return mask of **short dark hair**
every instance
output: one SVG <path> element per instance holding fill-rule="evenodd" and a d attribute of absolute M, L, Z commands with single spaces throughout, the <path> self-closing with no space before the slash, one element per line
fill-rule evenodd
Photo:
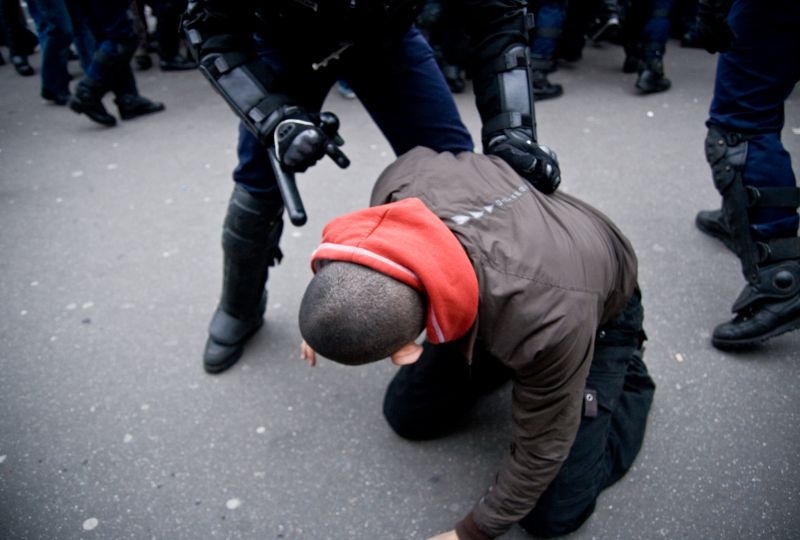
<path fill-rule="evenodd" d="M 426 319 L 426 303 L 422 294 L 411 287 L 375 270 L 348 262 L 330 261 L 320 268 L 310 282 L 303 297 L 299 312 L 299 323 L 301 335 L 308 345 L 320 355 L 343 364 L 358 365 L 376 361 L 387 357 L 418 337 L 424 328 Z"/>

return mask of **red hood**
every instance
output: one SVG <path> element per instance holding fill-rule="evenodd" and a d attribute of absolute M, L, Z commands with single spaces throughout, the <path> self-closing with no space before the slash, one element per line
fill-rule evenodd
<path fill-rule="evenodd" d="M 428 300 L 427 337 L 433 344 L 456 340 L 468 332 L 477 315 L 479 291 L 477 279 L 471 263 L 459 241 L 443 222 L 416 197 L 365 209 L 334 218 L 323 230 L 322 242 L 311 256 L 312 271 L 316 272 L 327 260 L 343 261 L 362 265 L 383 273 L 425 294 Z"/>

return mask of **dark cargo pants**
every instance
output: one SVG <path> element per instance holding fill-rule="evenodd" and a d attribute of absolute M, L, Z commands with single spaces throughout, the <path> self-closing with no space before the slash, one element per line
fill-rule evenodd
<path fill-rule="evenodd" d="M 655 386 L 642 359 L 644 337 L 641 298 L 638 290 L 621 314 L 614 320 L 599 329 L 592 363 L 586 383 L 584 414 L 573 446 L 561 470 L 540 498 L 534 509 L 519 524 L 537 537 L 550 537 L 566 534 L 579 528 L 593 512 L 599 493 L 622 477 L 631 466 L 642 444 L 648 413 L 652 402 Z M 423 355 L 417 363 L 401 368 L 389 385 L 384 399 L 384 415 L 391 426 L 400 436 L 416 440 L 440 436 L 455 428 L 468 409 L 483 395 L 501 386 L 510 376 L 509 370 L 497 361 L 486 357 L 475 357 L 471 367 L 459 356 L 451 345 L 435 346 L 426 343 Z"/>

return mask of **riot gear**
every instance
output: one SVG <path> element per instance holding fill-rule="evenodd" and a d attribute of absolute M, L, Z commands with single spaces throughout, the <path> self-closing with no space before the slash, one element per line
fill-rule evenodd
<path fill-rule="evenodd" d="M 762 239 L 751 222 L 750 215 L 760 208 L 796 208 L 800 206 L 800 190 L 796 187 L 757 187 L 743 183 L 743 172 L 748 150 L 748 137 L 740 133 L 726 131 L 718 126 L 710 125 L 705 146 L 707 159 L 711 167 L 715 186 L 722 196 L 722 208 L 717 219 L 708 212 L 697 218 L 698 226 L 726 242 L 740 258 L 743 274 L 747 283 L 732 307 L 735 317 L 732 321 L 718 326 L 711 337 L 714 345 L 720 348 L 735 348 L 752 345 L 788 331 L 800 328 L 800 237 Z"/>

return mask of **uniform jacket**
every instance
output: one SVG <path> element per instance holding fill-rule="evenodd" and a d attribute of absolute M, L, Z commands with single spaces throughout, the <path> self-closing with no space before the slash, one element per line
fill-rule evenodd
<path fill-rule="evenodd" d="M 413 24 L 423 2 L 418 0 L 192 0 L 183 20 L 184 31 L 196 32 L 199 59 L 213 53 L 238 55 L 251 60 L 256 58 L 256 48 L 268 49 L 278 64 L 318 69 L 339 55 L 358 55 L 367 70 L 372 63 L 385 63 L 392 58 L 388 54 Z M 460 7 L 471 42 L 469 58 L 477 107 L 484 122 L 505 111 L 497 94 L 495 73 L 506 69 L 503 53 L 513 46 L 529 47 L 527 0 L 463 0 Z M 262 70 L 255 74 L 270 94 L 282 94 L 292 87 L 284 77 L 297 77 L 297 72 L 283 69 L 281 73 Z M 297 95 L 286 95 L 286 102 L 297 104 Z"/>
<path fill-rule="evenodd" d="M 499 158 L 470 153 L 437 153 L 420 146 L 400 157 L 378 179 L 371 197 L 371 206 L 417 197 L 446 224 L 464 248 L 477 276 L 479 287 L 478 319 L 461 341 L 467 362 L 475 345 L 513 370 L 512 439 L 509 452 L 491 487 L 457 527 L 461 539 L 497 537 L 531 511 L 567 456 L 581 420 L 584 383 L 590 366 L 598 327 L 620 312 L 636 286 L 637 262 L 632 246 L 604 214 L 564 192 L 546 196 L 530 186 Z"/>

